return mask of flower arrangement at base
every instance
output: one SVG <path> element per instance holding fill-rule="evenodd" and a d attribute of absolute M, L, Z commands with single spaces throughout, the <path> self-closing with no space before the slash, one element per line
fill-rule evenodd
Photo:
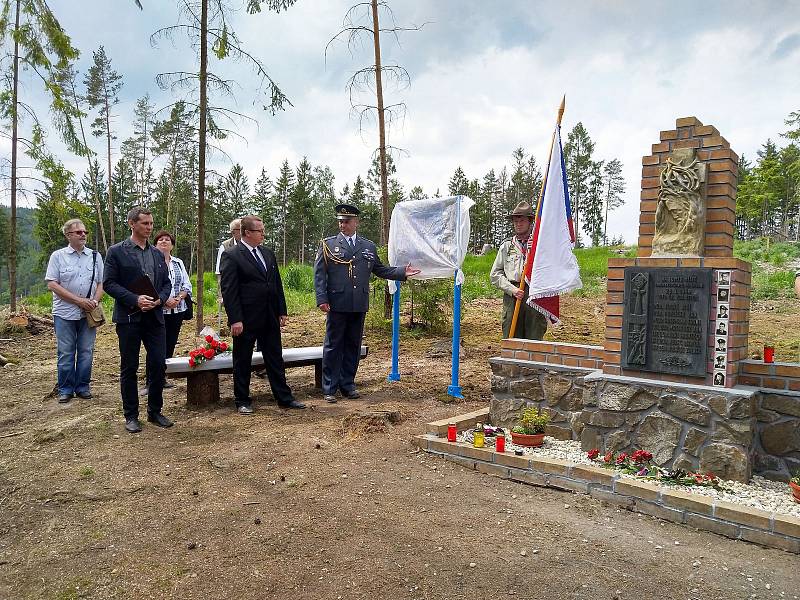
<path fill-rule="evenodd" d="M 530 407 L 522 412 L 520 419 L 520 425 L 516 426 L 512 429 L 512 442 L 516 445 L 530 447 L 540 447 L 543 443 L 545 431 L 550 419 L 548 414 L 539 412 L 536 407 Z"/>
<path fill-rule="evenodd" d="M 587 452 L 588 458 L 604 467 L 618 470 L 626 474 L 654 480 L 661 483 L 678 485 L 711 487 L 721 490 L 725 489 L 718 478 L 712 473 L 702 473 L 694 471 L 687 471 L 680 469 L 667 469 L 652 463 L 652 453 L 640 449 L 629 453 L 623 452 L 619 454 L 609 451 L 601 456 L 599 449 L 593 449 Z"/>
<path fill-rule="evenodd" d="M 205 336 L 206 344 L 189 352 L 189 367 L 194 368 L 206 361 L 211 360 L 217 355 L 225 352 L 228 350 L 228 346 L 225 342 L 221 342 L 210 335 Z"/>

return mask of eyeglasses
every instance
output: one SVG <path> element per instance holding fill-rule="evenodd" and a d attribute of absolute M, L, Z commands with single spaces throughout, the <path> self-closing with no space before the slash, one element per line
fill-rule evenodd
<path fill-rule="evenodd" d="M 85 230 L 74 230 L 66 233 L 70 234 L 83 235 L 88 235 L 88 232 Z"/>
<path fill-rule="evenodd" d="M 256 232 L 259 233 L 264 234 L 264 230 L 265 231 L 262 227 L 262 229 L 246 229 L 246 231 Z"/>

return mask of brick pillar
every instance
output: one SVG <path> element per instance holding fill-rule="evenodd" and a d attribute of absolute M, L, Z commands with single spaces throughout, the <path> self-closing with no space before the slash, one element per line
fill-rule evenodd
<path fill-rule="evenodd" d="M 660 131 L 660 142 L 652 145 L 652 155 L 642 157 L 642 173 L 638 257 L 647 257 L 651 255 L 652 241 L 655 229 L 655 214 L 660 185 L 659 176 L 671 152 L 676 149 L 696 148 L 698 160 L 707 163 L 705 250 L 704 257 L 732 257 L 735 220 L 735 208 L 739 158 L 730 148 L 729 144 L 712 125 L 704 125 L 695 117 L 677 118 L 675 130 Z"/>

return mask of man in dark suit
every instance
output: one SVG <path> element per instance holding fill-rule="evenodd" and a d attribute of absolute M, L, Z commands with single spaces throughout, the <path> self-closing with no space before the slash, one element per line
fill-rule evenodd
<path fill-rule="evenodd" d="M 223 253 L 220 270 L 222 295 L 233 339 L 234 396 L 238 412 L 243 415 L 253 415 L 252 401 L 250 397 L 251 363 L 254 344 L 258 342 L 273 395 L 280 407 L 303 409 L 305 405 L 295 400 L 286 381 L 280 330 L 287 322 L 287 307 L 275 256 L 272 251 L 262 246 L 264 238 L 264 225 L 260 218 L 252 215 L 242 218 L 240 242 Z"/>
<path fill-rule="evenodd" d="M 378 256 L 375 243 L 357 235 L 359 209 L 353 205 L 341 204 L 336 206 L 339 234 L 323 240 L 315 262 L 314 280 L 317 306 L 327 314 L 325 339 L 323 350 L 323 365 L 322 382 L 324 399 L 334 404 L 337 400 L 335 395 L 339 390 L 345 398 L 360 398 L 355 386 L 355 377 L 359 362 L 365 315 L 368 309 L 371 273 L 385 279 L 405 281 L 407 277 L 420 272 L 409 265 L 405 267 L 395 267 L 384 265 Z"/>
<path fill-rule="evenodd" d="M 128 214 L 128 224 L 131 229 L 131 237 L 114 245 L 108 250 L 105 263 L 104 290 L 115 299 L 113 317 L 119 341 L 120 355 L 120 386 L 127 432 L 136 433 L 141 431 L 137 385 L 140 346 L 144 343 L 148 370 L 151 375 L 151 381 L 148 392 L 148 421 L 160 427 L 171 427 L 174 423 L 162 414 L 165 371 L 165 327 L 162 306 L 171 296 L 172 288 L 163 254 L 148 242 L 153 230 L 153 219 L 151 211 L 141 207 L 134 207 Z M 144 287 L 149 288 L 150 294 L 141 292 Z"/>

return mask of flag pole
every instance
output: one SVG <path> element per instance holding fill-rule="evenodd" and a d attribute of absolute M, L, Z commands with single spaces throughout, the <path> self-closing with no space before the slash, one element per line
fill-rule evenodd
<path fill-rule="evenodd" d="M 540 217 L 541 204 L 545 193 L 550 166 L 550 160 L 555 142 L 556 130 L 554 129 L 551 139 L 550 149 L 548 155 L 548 163 L 544 175 L 540 195 L 538 200 L 534 218 L 529 236 L 533 234 L 533 230 L 535 226 L 535 221 Z M 530 270 L 533 258 L 534 252 L 528 251 L 522 275 L 520 279 L 520 289 L 524 292 L 526 284 L 525 276 Z M 515 303 L 515 307 L 509 334 L 510 339 L 515 337 L 516 328 L 522 301 L 523 300 L 518 298 Z M 560 104 L 557 115 L 557 127 L 560 127 L 565 108 L 565 94 Z"/>

